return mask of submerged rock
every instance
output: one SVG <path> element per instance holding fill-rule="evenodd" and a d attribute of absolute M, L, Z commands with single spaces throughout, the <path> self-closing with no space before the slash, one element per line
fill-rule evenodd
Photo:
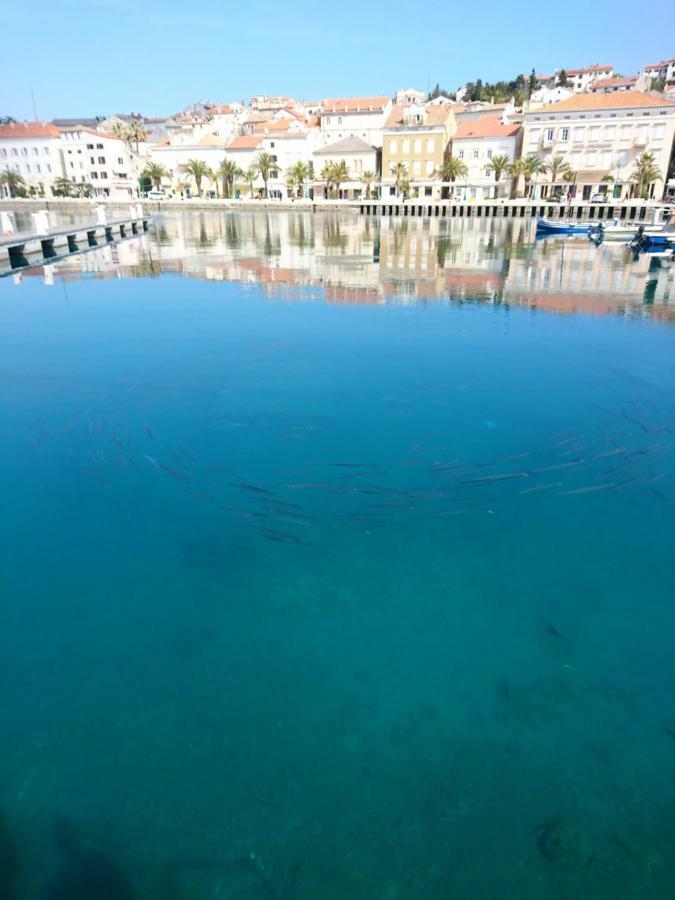
<path fill-rule="evenodd" d="M 83 848 L 70 826 L 63 822 L 57 827 L 56 840 L 62 855 L 62 860 L 55 874 L 49 883 L 44 896 L 45 900 L 115 900 L 135 900 L 136 895 L 127 876 L 115 862 L 99 852 Z"/>
<path fill-rule="evenodd" d="M 539 848 L 545 858 L 567 869 L 581 868 L 589 864 L 593 856 L 591 841 L 586 832 L 574 822 L 557 821 L 544 826 L 539 832 Z"/>
<path fill-rule="evenodd" d="M 8 828 L 1 812 L 0 813 L 0 900 L 9 900 L 13 895 L 14 884 L 18 875 L 19 867 L 18 854 L 14 840 Z"/>

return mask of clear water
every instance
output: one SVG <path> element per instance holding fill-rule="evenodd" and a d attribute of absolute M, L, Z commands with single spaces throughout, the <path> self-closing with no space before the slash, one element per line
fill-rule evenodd
<path fill-rule="evenodd" d="M 187 216 L 157 222 L 157 233 L 0 281 L 0 459 L 3 474 L 0 554 L 0 874 L 9 882 L 11 842 L 15 851 L 14 897 L 93 897 L 63 872 L 119 866 L 117 898 L 324 898 L 669 898 L 675 895 L 675 518 L 675 338 L 672 269 L 664 262 L 572 240 L 534 243 L 530 222 L 375 222 L 353 216 L 270 215 Z"/>

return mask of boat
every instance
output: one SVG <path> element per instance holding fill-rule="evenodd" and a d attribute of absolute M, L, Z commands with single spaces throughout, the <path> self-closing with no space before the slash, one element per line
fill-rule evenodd
<path fill-rule="evenodd" d="M 671 233 L 666 233 L 662 231 L 658 233 L 649 233 L 645 231 L 639 231 L 627 245 L 636 252 L 645 251 L 662 251 L 675 250 L 675 234 Z"/>
<path fill-rule="evenodd" d="M 595 222 L 588 233 L 588 238 L 597 244 L 608 241 L 620 241 L 625 242 L 629 241 L 637 235 L 640 226 L 635 224 L 620 223 L 618 219 L 614 219 L 609 222 Z M 657 234 L 662 232 L 663 228 L 663 224 L 655 224 L 651 225 L 642 226 L 645 234 Z"/>
<path fill-rule="evenodd" d="M 584 234 L 588 235 L 594 223 L 575 223 L 553 222 L 542 217 L 537 217 L 536 231 L 537 235 L 557 235 Z"/>

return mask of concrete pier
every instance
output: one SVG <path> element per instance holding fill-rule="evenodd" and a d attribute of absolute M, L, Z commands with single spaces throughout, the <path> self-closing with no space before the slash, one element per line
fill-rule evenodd
<path fill-rule="evenodd" d="M 365 201 L 359 204 L 359 211 L 362 215 L 398 217 L 517 218 L 534 218 L 540 216 L 556 221 L 603 221 L 615 219 L 620 221 L 650 224 L 663 222 L 665 207 L 646 204 L 640 201 L 620 200 L 599 203 L 581 202 L 568 204 L 546 202 L 485 200 L 471 203 L 452 200 L 393 200 L 387 201 Z"/>
<path fill-rule="evenodd" d="M 148 231 L 151 217 L 144 214 L 140 204 L 129 207 L 128 215 L 109 219 L 104 208 L 96 208 L 96 221 L 87 221 L 65 226 L 49 227 L 49 217 L 47 211 L 40 211 L 33 214 L 33 229 L 14 233 L 12 219 L 3 214 L 3 233 L 0 237 L 0 268 L 15 269 L 75 253 L 83 249 L 98 246 Z"/>

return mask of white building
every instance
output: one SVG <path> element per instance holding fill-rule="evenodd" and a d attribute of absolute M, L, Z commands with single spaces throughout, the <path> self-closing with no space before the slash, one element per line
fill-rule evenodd
<path fill-rule="evenodd" d="M 564 70 L 567 77 L 567 86 L 571 88 L 575 93 L 579 93 L 587 91 L 592 83 L 599 79 L 605 79 L 613 77 L 614 73 L 614 68 L 610 65 L 596 65 L 598 64 L 576 69 L 568 69 Z M 556 82 L 559 83 L 561 72 L 558 72 Z"/>
<path fill-rule="evenodd" d="M 344 162 L 351 176 L 350 180 L 342 184 L 340 190 L 340 196 L 352 199 L 357 199 L 365 195 L 368 186 L 360 179 L 364 173 L 371 172 L 374 176 L 370 185 L 371 192 L 377 187 L 378 153 L 377 148 L 358 137 L 349 136 L 331 144 L 315 149 L 313 154 L 314 172 L 314 197 L 327 196 L 326 184 L 320 180 L 321 172 L 326 164 Z"/>
<path fill-rule="evenodd" d="M 548 105 L 559 102 L 574 96 L 574 91 L 569 88 L 557 85 L 555 86 L 543 86 L 532 92 L 530 100 L 525 103 L 526 108 L 534 108 L 537 106 Z"/>
<path fill-rule="evenodd" d="M 384 96 L 377 97 L 335 98 L 324 100 L 319 114 L 320 124 L 320 142 L 325 145 L 331 144 L 346 137 L 358 137 L 367 143 L 376 147 L 382 147 L 383 128 L 392 107 L 391 98 Z"/>
<path fill-rule="evenodd" d="M 651 64 L 644 67 L 639 74 L 648 78 L 651 83 L 651 79 L 665 79 L 666 83 L 670 84 L 675 83 L 675 58 L 661 61 L 655 64 Z"/>
<path fill-rule="evenodd" d="M 639 92 L 585 93 L 545 108 L 525 111 L 522 156 L 538 155 L 544 162 L 559 155 L 577 175 L 571 189 L 579 199 L 588 200 L 597 192 L 606 193 L 617 199 L 634 195 L 635 186 L 631 179 L 637 158 L 645 151 L 651 152 L 662 179 L 651 185 L 650 196 L 659 198 L 663 192 L 675 133 L 675 102 Z M 537 192 L 547 193 L 548 187 L 544 178 Z"/>
<path fill-rule="evenodd" d="M 312 160 L 313 143 L 315 136 L 311 131 L 296 131 L 286 130 L 237 136 L 227 147 L 227 157 L 235 161 L 242 172 L 254 166 L 259 153 L 268 153 L 277 167 L 271 174 L 268 184 L 269 197 L 278 199 L 290 196 L 292 192 L 286 182 L 286 175 L 289 169 L 300 161 L 308 165 Z M 254 193 L 263 191 L 264 183 L 262 178 L 258 173 L 253 183 Z M 248 186 L 248 181 L 241 179 L 239 187 Z"/>
<path fill-rule="evenodd" d="M 84 127 L 75 126 L 61 129 L 61 137 L 64 175 L 75 184 L 91 183 L 94 197 L 123 200 L 137 196 L 140 176 L 144 163 L 140 155 L 133 152 L 125 142 L 111 134 Z"/>
<path fill-rule="evenodd" d="M 165 179 L 165 187 L 170 186 L 178 192 L 187 181 L 183 168 L 190 160 L 198 160 L 205 163 L 209 168 L 215 172 L 226 157 L 226 143 L 219 138 L 205 133 L 200 139 L 172 144 L 170 142 L 148 145 L 149 156 L 152 161 L 161 165 L 170 173 L 169 179 Z M 202 184 L 202 190 L 212 190 L 215 194 L 215 185 L 204 182 Z"/>
<path fill-rule="evenodd" d="M 22 177 L 29 192 L 50 195 L 49 187 L 55 179 L 64 175 L 61 133 L 55 126 L 42 122 L 26 122 L 0 125 L 0 171 L 10 169 L 14 170 Z M 0 195 L 8 193 L 7 189 L 0 187 Z"/>
<path fill-rule="evenodd" d="M 426 93 L 412 88 L 402 89 L 397 91 L 395 97 L 395 103 L 398 105 L 403 105 L 422 104 L 426 102 L 427 98 Z"/>
<path fill-rule="evenodd" d="M 466 177 L 455 185 L 455 196 L 467 201 L 497 197 L 508 198 L 510 195 L 511 179 L 505 171 L 497 183 L 495 179 L 495 173 L 490 167 L 493 157 L 506 156 L 512 162 L 518 154 L 521 128 L 520 124 L 504 124 L 498 116 L 486 116 L 474 120 L 460 121 L 456 131 L 452 138 L 452 155 L 462 160 L 469 170 Z"/>
<path fill-rule="evenodd" d="M 598 79 L 592 82 L 588 90 L 592 93 L 613 93 L 631 91 L 640 91 L 644 92 L 650 89 L 650 79 L 644 75 L 624 77 L 618 76 L 604 79 Z"/>

